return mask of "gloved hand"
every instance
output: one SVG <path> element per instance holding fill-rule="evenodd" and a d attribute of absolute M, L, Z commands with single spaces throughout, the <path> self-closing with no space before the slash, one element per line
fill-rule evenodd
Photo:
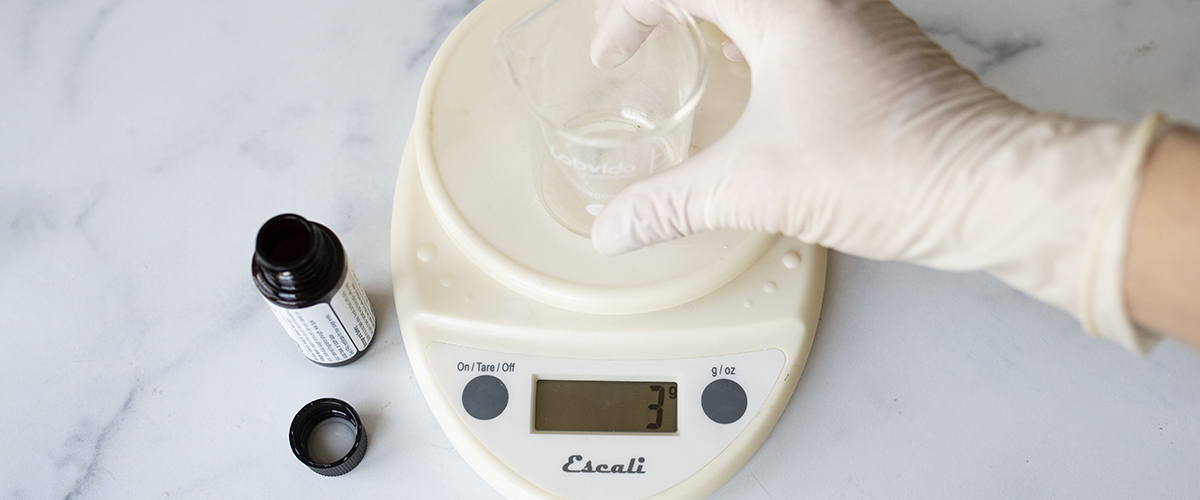
<path fill-rule="evenodd" d="M 1161 126 L 1156 115 L 1135 126 L 1089 121 L 1031 110 L 987 87 L 921 32 L 917 25 L 886 0 L 682 0 L 682 7 L 721 28 L 737 46 L 725 46 L 726 55 L 744 56 L 751 70 L 752 90 L 744 114 L 726 136 L 677 167 L 633 185 L 611 200 L 592 225 L 593 244 L 601 254 L 613 255 L 706 230 L 729 228 L 780 233 L 861 257 L 910 262 L 945 270 L 986 270 L 1012 286 L 1077 316 L 1089 333 L 1109 338 L 1134 351 L 1144 350 L 1146 337 L 1136 332 L 1125 313 L 1122 280 L 1127 225 L 1142 159 Z M 603 19 L 592 48 L 593 63 L 613 67 L 630 57 L 657 23 L 656 11 L 641 0 L 616 0 Z"/>

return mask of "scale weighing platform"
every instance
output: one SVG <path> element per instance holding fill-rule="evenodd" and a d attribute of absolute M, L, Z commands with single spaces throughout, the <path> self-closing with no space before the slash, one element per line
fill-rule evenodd
<path fill-rule="evenodd" d="M 487 0 L 470 13 L 443 43 L 426 76 L 398 176 L 391 231 L 393 282 L 401 331 L 414 374 L 437 421 L 461 455 L 491 486 L 512 499 L 700 499 L 714 492 L 740 470 L 767 438 L 790 398 L 809 353 L 821 305 L 825 273 L 825 250 L 790 238 L 731 231 L 708 233 L 610 258 L 597 255 L 589 240 L 562 228 L 536 201 L 530 167 L 530 128 L 518 94 L 505 75 L 493 43 L 499 33 L 545 0 Z M 738 118 L 749 94 L 749 70 L 722 57 L 719 43 L 709 43 L 709 81 L 695 114 L 693 146 L 701 149 L 720 137 Z"/>

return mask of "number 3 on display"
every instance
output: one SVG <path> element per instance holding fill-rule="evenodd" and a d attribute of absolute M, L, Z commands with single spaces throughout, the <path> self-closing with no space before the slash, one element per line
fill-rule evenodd
<path fill-rule="evenodd" d="M 662 426 L 663 410 L 663 405 L 665 402 L 665 397 L 667 392 L 665 387 L 660 385 L 650 385 L 649 388 L 652 391 L 657 392 L 657 403 L 648 405 L 648 409 L 656 412 L 655 422 L 647 424 L 646 429 L 658 429 Z M 670 387 L 670 396 L 673 400 L 676 396 L 676 387 Z"/>

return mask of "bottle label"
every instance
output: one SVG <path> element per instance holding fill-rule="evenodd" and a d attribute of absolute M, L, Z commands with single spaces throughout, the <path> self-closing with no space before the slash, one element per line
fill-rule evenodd
<path fill-rule="evenodd" d="M 352 269 L 349 269 L 341 289 L 327 302 L 298 309 L 284 308 L 266 301 L 276 316 L 307 358 L 319 363 L 330 364 L 347 360 L 366 348 L 372 340 L 376 325 L 375 318 L 367 297 Z"/>

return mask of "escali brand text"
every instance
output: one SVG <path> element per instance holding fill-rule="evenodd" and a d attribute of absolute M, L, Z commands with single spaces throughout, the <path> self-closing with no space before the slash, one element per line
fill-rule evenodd
<path fill-rule="evenodd" d="M 583 455 L 571 455 L 562 467 L 562 471 L 570 473 L 592 473 L 615 474 L 644 474 L 643 465 L 645 461 L 644 457 L 630 458 L 628 464 L 621 463 L 617 464 L 596 464 L 594 467 L 591 460 L 584 461 Z"/>
<path fill-rule="evenodd" d="M 624 176 L 632 174 L 636 171 L 636 165 L 625 163 L 619 163 L 612 165 L 605 163 L 597 164 L 587 163 L 582 161 L 567 154 L 557 152 L 552 145 L 550 148 L 551 155 L 558 161 L 564 165 L 572 167 L 581 173 L 594 175 L 617 176 Z"/>

